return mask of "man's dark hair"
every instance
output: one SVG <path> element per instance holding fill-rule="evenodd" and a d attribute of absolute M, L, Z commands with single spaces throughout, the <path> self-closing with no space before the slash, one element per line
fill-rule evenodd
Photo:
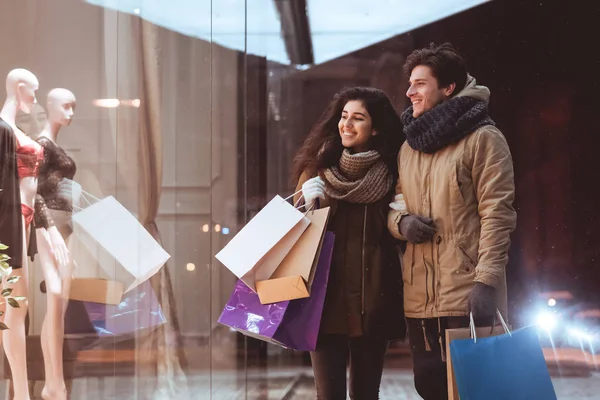
<path fill-rule="evenodd" d="M 467 79 L 467 69 L 465 60 L 460 56 L 452 44 L 448 43 L 437 45 L 431 43 L 429 47 L 413 51 L 408 57 L 404 65 L 404 71 L 407 76 L 410 76 L 414 68 L 421 65 L 429 67 L 438 81 L 438 87 L 443 88 L 448 87 L 451 83 L 456 83 L 456 88 L 452 94 L 455 95 L 465 87 Z"/>

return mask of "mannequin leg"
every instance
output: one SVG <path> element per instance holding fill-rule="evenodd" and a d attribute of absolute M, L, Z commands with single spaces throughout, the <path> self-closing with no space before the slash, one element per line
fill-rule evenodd
<path fill-rule="evenodd" d="M 41 344 L 44 362 L 45 376 L 45 383 L 44 390 L 48 386 L 48 382 L 54 382 L 55 366 L 52 355 L 53 355 L 52 349 L 54 348 L 51 344 L 50 337 L 53 329 L 52 322 L 55 320 L 52 317 L 52 306 L 53 300 L 51 297 L 52 293 L 47 289 L 46 293 L 47 305 L 47 309 L 42 326 L 41 333 Z M 36 234 L 38 246 L 38 256 L 46 282 L 48 274 L 53 277 L 57 276 L 56 272 L 49 272 L 50 267 L 55 269 L 51 254 L 49 254 L 49 247 L 41 230 L 37 230 Z"/>
<path fill-rule="evenodd" d="M 45 385 L 42 392 L 42 398 L 46 400 L 55 399 L 67 399 L 67 394 L 64 379 L 63 364 L 64 322 L 64 317 L 66 309 L 66 303 L 71 280 L 71 273 L 67 270 L 64 275 L 61 294 L 57 294 L 47 289 L 46 297 L 47 299 L 47 311 L 43 322 L 41 335 L 42 349 L 44 356 L 45 376 L 46 374 Z M 43 235 L 44 231 L 39 229 L 38 234 L 38 253 L 46 281 L 51 277 L 56 276 L 57 268 L 49 246 Z"/>
<path fill-rule="evenodd" d="M 59 383 L 64 388 L 65 398 L 67 393 L 64 378 L 64 367 L 63 356 L 65 320 L 66 311 L 68 303 L 68 296 L 72 280 L 72 261 L 69 266 L 70 267 L 68 272 L 63 280 L 63 293 L 60 299 L 59 303 L 60 317 L 57 322 L 57 341 L 58 353 L 60 358 L 57 373 L 60 380 Z"/>
<path fill-rule="evenodd" d="M 70 257 L 68 267 L 63 271 L 62 286 L 62 292 L 59 301 L 60 317 L 57 322 L 57 340 L 59 351 L 60 363 L 59 361 L 58 375 L 61 385 L 66 388 L 64 377 L 64 366 L 63 353 L 65 330 L 65 319 L 71 284 L 73 279 L 74 265 L 74 261 Z M 67 247 L 69 247 L 69 239 L 70 235 L 62 232 Z M 65 400 L 67 392 L 65 388 Z"/>
<path fill-rule="evenodd" d="M 14 391 L 14 400 L 30 400 L 27 374 L 26 353 L 26 343 L 25 320 L 27 312 L 28 303 L 27 299 L 19 302 L 20 308 L 15 308 L 11 306 L 6 306 L 5 323 L 10 329 L 3 331 L 4 350 L 12 372 Z M 26 229 L 23 229 L 24 234 L 23 263 L 23 268 L 13 270 L 12 276 L 20 276 L 19 281 L 13 284 L 5 284 L 4 287 L 13 289 L 11 296 L 28 296 L 28 273 L 29 261 L 27 254 L 28 235 Z M 23 225 L 25 228 L 25 223 L 23 218 Z"/>
<path fill-rule="evenodd" d="M 0 305 L 0 313 L 1 311 L 0 322 L 1 322 L 5 323 L 4 318 L 5 313 L 6 309 L 6 302 L 2 302 L 4 303 Z M 2 345 L 2 339 L 3 335 L 1 333 L 0 335 L 0 348 Z M 4 282 L 1 283 L 0 287 L 4 285 Z"/>

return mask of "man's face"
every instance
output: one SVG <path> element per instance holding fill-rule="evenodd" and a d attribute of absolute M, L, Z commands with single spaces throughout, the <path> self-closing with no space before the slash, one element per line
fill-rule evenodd
<path fill-rule="evenodd" d="M 413 117 L 417 118 L 449 98 L 456 86 L 454 82 L 446 88 L 440 88 L 437 79 L 433 74 L 429 66 L 419 65 L 412 70 L 409 82 L 409 88 L 406 94 L 411 101 L 413 106 Z"/>

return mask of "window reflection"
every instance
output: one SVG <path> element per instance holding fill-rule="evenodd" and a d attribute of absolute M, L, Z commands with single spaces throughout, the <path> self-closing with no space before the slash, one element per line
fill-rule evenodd
<path fill-rule="evenodd" d="M 39 100 L 31 114 L 18 113 L 15 125 L 35 139 L 47 121 L 44 100 L 52 87 L 65 87 L 77 94 L 77 116 L 59 142 L 78 167 L 74 180 L 97 198 L 113 196 L 153 234 L 172 257 L 151 284 L 168 322 L 167 328 L 144 330 L 129 338 L 99 340 L 96 333 L 67 328 L 64 373 L 72 398 L 277 398 L 314 398 L 314 380 L 307 355 L 248 338 L 216 322 L 237 280 L 213 257 L 275 194 L 292 194 L 291 168 L 294 155 L 333 94 L 348 86 L 373 86 L 386 92 L 398 113 L 407 108 L 407 79 L 401 68 L 411 50 L 448 40 L 458 47 L 478 81 L 491 88 L 490 113 L 507 136 L 515 164 L 519 221 L 512 243 L 508 271 L 511 325 L 552 325 L 554 337 L 540 337 L 559 398 L 594 398 L 598 388 L 597 297 L 600 232 L 597 228 L 600 193 L 595 187 L 598 177 L 597 69 L 599 56 L 590 44 L 596 33 L 598 9 L 579 2 L 506 0 L 493 2 L 480 0 L 424 1 L 385 0 L 375 2 L 306 0 L 297 2 L 269 0 L 172 0 L 168 3 L 133 0 L 58 0 L 51 2 L 5 2 L 1 6 L 0 40 L 3 46 L 0 78 L 16 67 L 28 68 L 40 78 Z M 31 271 L 27 343 L 28 371 L 32 394 L 39 396 L 45 382 L 40 337 L 47 296 L 41 289 L 43 278 L 38 259 Z M 397 398 L 399 392 L 414 393 L 408 345 L 398 341 L 388 351 L 380 398 Z M 107 272 L 93 256 L 80 249 L 86 261 L 79 264 L 75 277 L 121 282 L 116 266 Z M 85 310 L 72 308 L 68 326 L 75 327 L 86 317 Z M 10 382 L 9 367 L 5 361 L 2 391 Z M 584 394 L 572 386 L 593 388 Z"/>

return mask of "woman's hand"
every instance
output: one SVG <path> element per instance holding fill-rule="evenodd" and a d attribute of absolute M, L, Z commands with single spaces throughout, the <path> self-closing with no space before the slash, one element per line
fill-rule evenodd
<path fill-rule="evenodd" d="M 75 206 L 79 206 L 79 201 L 81 196 L 82 190 L 81 185 L 74 181 L 66 178 L 63 178 L 58 185 L 58 197 L 63 199 L 68 202 L 71 207 Z"/>
<path fill-rule="evenodd" d="M 393 202 L 389 204 L 389 207 L 394 210 L 403 213 L 408 213 L 406 203 L 404 199 L 403 194 L 396 194 Z"/>
<path fill-rule="evenodd" d="M 325 184 L 323 180 L 318 176 L 305 181 L 302 187 L 302 192 L 305 202 L 305 206 L 306 210 L 312 207 L 317 198 L 325 199 Z"/>

